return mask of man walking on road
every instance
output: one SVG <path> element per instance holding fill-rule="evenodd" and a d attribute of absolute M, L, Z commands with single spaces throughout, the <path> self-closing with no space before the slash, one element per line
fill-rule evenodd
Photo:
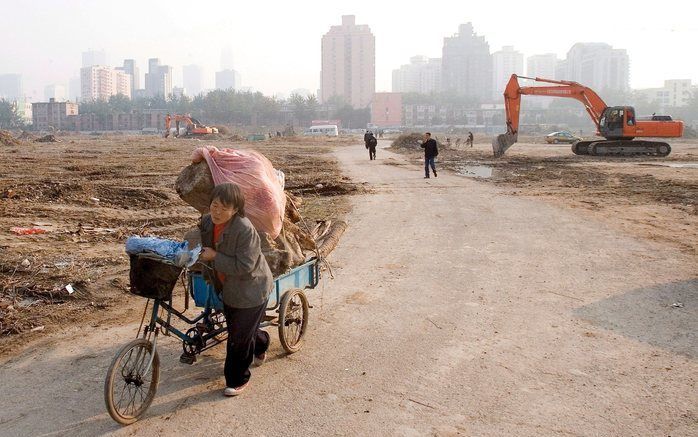
<path fill-rule="evenodd" d="M 369 151 L 369 156 L 370 160 L 375 160 L 376 158 L 376 154 L 377 140 L 373 134 L 369 132 L 366 142 L 366 146 Z"/>
<path fill-rule="evenodd" d="M 435 167 L 435 159 L 438 155 L 438 151 L 437 142 L 431 138 L 431 134 L 428 132 L 424 134 L 424 142 L 420 145 L 424 149 L 425 155 L 425 178 L 430 178 L 429 167 L 431 167 L 435 178 L 437 174 Z"/>
<path fill-rule="evenodd" d="M 472 149 L 473 145 L 474 137 L 472 132 L 470 130 L 468 133 L 468 136 L 466 144 L 466 146 L 468 142 L 470 146 Z"/>

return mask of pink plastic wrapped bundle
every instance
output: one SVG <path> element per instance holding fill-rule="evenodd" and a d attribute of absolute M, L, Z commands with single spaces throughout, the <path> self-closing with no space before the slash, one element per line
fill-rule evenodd
<path fill-rule="evenodd" d="M 249 150 L 225 149 L 220 150 L 212 146 L 198 148 L 193 152 L 192 160 L 196 163 L 205 159 L 211 172 L 215 185 L 230 182 L 234 183 L 240 187 L 245 198 L 245 209 L 246 215 L 258 231 L 265 232 L 273 238 L 277 237 L 282 229 L 286 198 L 277 173 L 270 161 L 260 153 Z"/>

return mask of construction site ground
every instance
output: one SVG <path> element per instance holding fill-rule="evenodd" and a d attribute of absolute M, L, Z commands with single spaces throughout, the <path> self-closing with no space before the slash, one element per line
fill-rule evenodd
<path fill-rule="evenodd" d="M 480 182 L 497 186 L 502 193 L 522 197 L 535 198 L 576 211 L 581 215 L 595 218 L 622 231 L 644 238 L 670 244 L 691 255 L 698 256 L 698 140 L 671 140 L 673 151 L 668 157 L 599 157 L 574 155 L 569 144 L 547 144 L 539 138 L 524 137 L 522 141 L 511 147 L 502 158 L 492 158 L 491 138 L 483 138 L 471 148 L 463 145 L 442 148 L 437 159 L 440 167 L 449 169 L 462 176 L 474 178 Z M 416 145 L 411 148 L 390 149 L 409 156 L 413 164 L 423 163 L 423 151 Z"/>
<path fill-rule="evenodd" d="M 293 178 L 293 163 L 305 162 L 307 181 L 296 186 L 310 198 L 308 215 L 345 214 L 350 226 L 330 260 L 335 279 L 326 272 L 319 288 L 308 292 L 313 307 L 305 347 L 295 355 L 285 356 L 273 331 L 268 363 L 254 370 L 250 386 L 240 398 L 222 398 L 224 347 L 211 348 L 192 367 L 178 363 L 181 345 L 166 337 L 159 345 L 162 363 L 160 388 L 152 407 L 138 423 L 122 429 L 110 419 L 102 404 L 102 386 L 108 365 L 119 347 L 135 335 L 144 302 L 128 295 L 123 240 L 128 234 L 148 231 L 174 238 L 196 222 L 196 213 L 177 199 L 171 184 L 195 143 L 124 139 L 103 140 L 104 150 L 91 142 L 48 145 L 53 157 L 38 146 L 2 154 L 2 190 L 30 187 L 17 199 L 4 200 L 0 231 L 4 281 L 16 277 L 24 259 L 30 259 L 30 277 L 57 272 L 56 281 L 78 284 L 77 291 L 61 304 L 35 304 L 53 318 L 42 331 L 3 334 L 4 353 L 0 370 L 4 395 L 0 400 L 0 435 L 147 435 L 232 433 L 246 435 L 517 435 L 525 436 L 698 435 L 698 256 L 696 252 L 696 142 L 676 143 L 669 158 L 604 159 L 572 156 L 569 147 L 519 143 L 497 162 L 485 142 L 467 150 L 440 150 L 438 178 L 424 179 L 419 149 L 401 149 L 404 155 L 387 151 L 388 141 L 381 142 L 377 161 L 371 161 L 359 139 L 335 143 L 255 144 Z M 37 236 L 16 236 L 8 231 L 11 226 L 26 226 L 43 221 L 67 232 L 54 231 Z M 84 172 L 76 189 L 69 182 L 75 172 Z M 85 263 L 90 281 L 76 281 Z M 54 178 L 64 178 L 66 186 L 51 186 Z M 101 280 L 111 288 L 94 287 Z"/>
<path fill-rule="evenodd" d="M 198 212 L 179 198 L 174 188 L 175 177 L 190 161 L 191 152 L 197 147 L 208 145 L 222 147 L 255 148 L 270 158 L 276 167 L 285 171 L 287 189 L 305 199 L 301 212 L 308 221 L 335 218 L 346 212 L 347 203 L 342 196 L 360 189 L 341 175 L 335 160 L 329 154 L 332 141 L 302 138 L 282 138 L 256 143 L 193 139 L 166 139 L 150 136 L 103 135 L 99 136 L 58 136 L 61 142 L 41 143 L 27 142 L 15 147 L 0 147 L 0 348 L 0 352 L 11 350 L 28 341 L 76 322 L 86 327 L 122 314 L 120 310 L 140 301 L 128 293 L 128 258 L 123 250 L 125 239 L 131 235 L 153 235 L 180 240 L 186 231 L 198 223 Z M 46 232 L 36 235 L 17 235 L 10 230 L 15 227 L 40 229 Z M 71 294 L 65 287 L 69 285 L 75 291 Z M 335 139 L 336 144 L 347 140 Z"/>

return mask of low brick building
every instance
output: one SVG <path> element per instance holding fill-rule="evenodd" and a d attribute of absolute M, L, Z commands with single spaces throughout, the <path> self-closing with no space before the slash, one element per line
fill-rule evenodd
<path fill-rule="evenodd" d="M 32 121 L 35 130 L 71 130 L 72 128 L 70 117 L 78 115 L 78 104 L 69 101 L 57 102 L 53 98 L 46 102 L 42 102 L 32 103 Z"/>

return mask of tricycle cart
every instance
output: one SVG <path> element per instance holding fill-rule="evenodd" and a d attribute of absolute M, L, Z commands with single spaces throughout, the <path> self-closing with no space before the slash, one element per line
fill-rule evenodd
<path fill-rule="evenodd" d="M 198 354 L 226 340 L 227 334 L 222 303 L 211 285 L 206 282 L 201 271 L 195 268 L 208 268 L 201 263 L 190 269 L 184 269 L 156 255 L 150 254 L 131 255 L 131 292 L 147 299 L 137 337 L 119 350 L 112 362 L 107 373 L 104 389 L 105 403 L 110 416 L 120 424 L 131 424 L 141 417 L 153 401 L 157 388 L 160 375 L 160 361 L 157 348 L 159 334 L 169 336 L 173 334 L 181 339 L 183 351 L 180 361 L 187 364 L 193 364 Z M 303 290 L 315 288 L 319 281 L 320 271 L 318 259 L 314 258 L 276 278 L 265 316 L 261 326 L 277 326 L 281 345 L 289 353 L 297 352 L 302 347 L 304 335 L 307 329 L 309 308 L 308 300 Z M 186 305 L 190 296 L 203 311 L 192 320 L 172 306 L 172 291 L 181 277 L 184 281 Z M 173 316 L 189 328 L 183 331 L 173 326 Z M 150 319 L 144 324 L 151 301 Z"/>

